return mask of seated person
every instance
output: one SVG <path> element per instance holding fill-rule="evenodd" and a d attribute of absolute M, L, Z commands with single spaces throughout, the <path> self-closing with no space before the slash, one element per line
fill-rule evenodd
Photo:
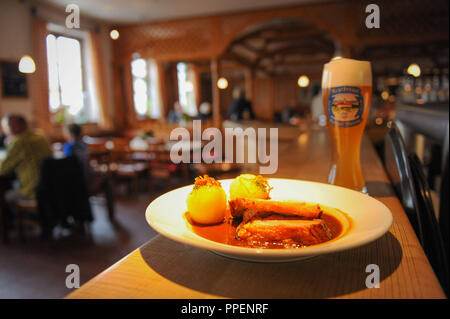
<path fill-rule="evenodd" d="M 45 159 L 52 156 L 50 145 L 46 137 L 34 131 L 29 128 L 26 120 L 22 115 L 7 115 L 2 120 L 2 128 L 7 137 L 8 141 L 6 156 L 0 164 L 0 175 L 8 175 L 14 173 L 16 174 L 18 181 L 15 188 L 8 191 L 5 195 L 5 199 L 9 204 L 13 204 L 19 200 L 30 200 L 35 199 L 35 190 L 39 179 L 41 162 Z"/>
<path fill-rule="evenodd" d="M 65 126 L 63 132 L 64 136 L 67 141 L 63 147 L 63 152 L 65 157 L 73 155 L 77 157 L 85 168 L 88 166 L 89 149 L 87 145 L 82 141 L 82 129 L 80 125 L 73 123 Z"/>
<path fill-rule="evenodd" d="M 177 100 L 174 104 L 174 108 L 169 112 L 167 120 L 168 123 L 177 123 L 181 121 L 183 117 L 183 111 L 181 106 L 179 102 Z"/>
<path fill-rule="evenodd" d="M 212 110 L 211 104 L 208 102 L 204 102 L 200 104 L 199 111 L 198 119 L 203 120 L 207 120 L 212 117 L 212 113 L 211 108 Z"/>
<path fill-rule="evenodd" d="M 251 102 L 246 99 L 244 90 L 236 86 L 232 92 L 233 98 L 227 113 L 227 118 L 234 121 L 240 121 L 244 119 L 255 119 L 255 116 L 253 112 Z M 244 115 L 248 114 L 248 116 Z"/>
<path fill-rule="evenodd" d="M 310 112 L 312 116 L 312 121 L 313 119 L 314 123 L 318 123 L 320 118 L 320 117 L 324 115 L 324 106 L 322 96 L 321 89 L 319 85 L 315 85 L 313 88 L 313 97 L 311 103 L 311 107 Z"/>
<path fill-rule="evenodd" d="M 283 124 L 284 123 L 290 123 L 291 118 L 295 116 L 296 114 L 295 108 L 296 106 L 295 100 L 291 99 L 289 102 L 289 103 L 285 109 L 283 111 L 281 115 Z"/>
<path fill-rule="evenodd" d="M 111 187 L 109 178 L 105 174 L 97 172 L 89 165 L 90 150 L 88 145 L 83 140 L 82 127 L 77 124 L 73 123 L 64 127 L 63 134 L 67 142 L 63 146 L 63 153 L 65 157 L 74 156 L 79 159 L 80 162 L 84 171 L 85 180 L 90 194 L 96 194 L 100 192 L 104 192 L 107 187 Z"/>

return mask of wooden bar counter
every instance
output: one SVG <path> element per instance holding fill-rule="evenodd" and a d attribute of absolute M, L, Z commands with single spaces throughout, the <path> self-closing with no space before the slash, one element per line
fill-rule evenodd
<path fill-rule="evenodd" d="M 219 256 L 213 253 L 174 242 L 159 235 L 131 253 L 72 293 L 66 298 L 446 298 L 398 199 L 395 195 L 382 165 L 370 141 L 366 137 L 362 144 L 362 163 L 369 194 L 384 203 L 392 212 L 394 219 L 393 225 L 388 233 L 378 240 L 362 247 L 343 252 L 320 256 L 305 261 L 276 264 L 254 263 L 234 260 Z M 290 143 L 280 144 L 279 153 L 279 168 L 274 177 L 279 177 L 326 182 L 331 160 L 330 143 L 327 130 L 318 129 L 306 132 Z M 368 289 L 365 284 L 367 274 L 366 266 L 370 264 L 378 264 L 380 269 L 380 287 Z M 144 211 L 142 217 L 144 223 Z"/>

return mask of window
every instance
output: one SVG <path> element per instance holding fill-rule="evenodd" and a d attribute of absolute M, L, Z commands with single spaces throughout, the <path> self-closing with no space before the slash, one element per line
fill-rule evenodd
<path fill-rule="evenodd" d="M 72 117 L 79 122 L 85 122 L 88 120 L 86 114 L 83 112 L 85 104 L 83 90 L 83 80 L 82 59 L 81 44 L 78 39 L 54 34 L 49 34 L 46 39 L 47 49 L 48 72 L 49 90 L 49 108 L 52 113 L 63 112 L 65 117 Z"/>
<path fill-rule="evenodd" d="M 133 93 L 133 98 L 135 110 L 139 117 L 160 118 L 160 98 L 159 93 L 158 72 L 156 64 L 153 60 L 146 60 L 138 57 L 131 62 L 131 66 Z"/>
<path fill-rule="evenodd" d="M 179 98 L 179 102 L 183 110 L 183 112 L 191 116 L 196 116 L 197 114 L 196 97 L 195 97 L 193 81 L 192 82 L 193 73 L 189 67 L 186 63 L 181 62 L 177 64 L 177 71 Z"/>

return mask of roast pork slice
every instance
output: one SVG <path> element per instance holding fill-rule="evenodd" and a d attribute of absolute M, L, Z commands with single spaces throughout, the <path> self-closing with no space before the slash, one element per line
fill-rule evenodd
<path fill-rule="evenodd" d="M 330 240 L 332 236 L 330 231 L 321 219 L 306 220 L 292 219 L 280 220 L 272 219 L 266 220 L 254 219 L 247 223 L 243 223 L 237 228 L 236 236 L 238 239 L 245 240 L 251 245 L 263 246 L 266 243 L 272 243 L 277 242 L 286 247 L 304 246 L 315 245 Z"/>
<path fill-rule="evenodd" d="M 242 216 L 244 223 L 254 218 L 264 218 L 270 215 L 275 214 L 295 217 L 307 219 L 317 219 L 321 217 L 322 211 L 318 204 L 310 204 L 298 201 L 281 201 L 257 199 L 251 199 L 240 198 L 229 201 L 231 214 L 234 217 L 238 217 Z"/>

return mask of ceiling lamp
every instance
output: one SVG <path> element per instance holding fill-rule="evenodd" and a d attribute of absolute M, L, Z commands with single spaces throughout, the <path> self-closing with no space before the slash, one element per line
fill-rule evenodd
<path fill-rule="evenodd" d="M 218 88 L 224 90 L 222 89 L 226 89 L 228 86 L 228 82 L 226 78 L 222 77 L 218 79 L 217 84 Z"/>
<path fill-rule="evenodd" d="M 415 77 L 419 77 L 421 73 L 421 70 L 418 64 L 412 64 L 408 66 L 407 73 Z"/>
<path fill-rule="evenodd" d="M 307 77 L 309 76 L 303 75 L 298 78 L 298 86 L 304 88 L 309 86 L 310 82 L 309 78 Z"/>
<path fill-rule="evenodd" d="M 110 32 L 110 35 L 111 39 L 116 40 L 118 39 L 120 35 L 118 30 L 114 29 Z"/>
<path fill-rule="evenodd" d="M 36 69 L 35 63 L 31 56 L 25 55 L 20 59 L 19 66 L 19 71 L 22 73 L 34 73 Z"/>

